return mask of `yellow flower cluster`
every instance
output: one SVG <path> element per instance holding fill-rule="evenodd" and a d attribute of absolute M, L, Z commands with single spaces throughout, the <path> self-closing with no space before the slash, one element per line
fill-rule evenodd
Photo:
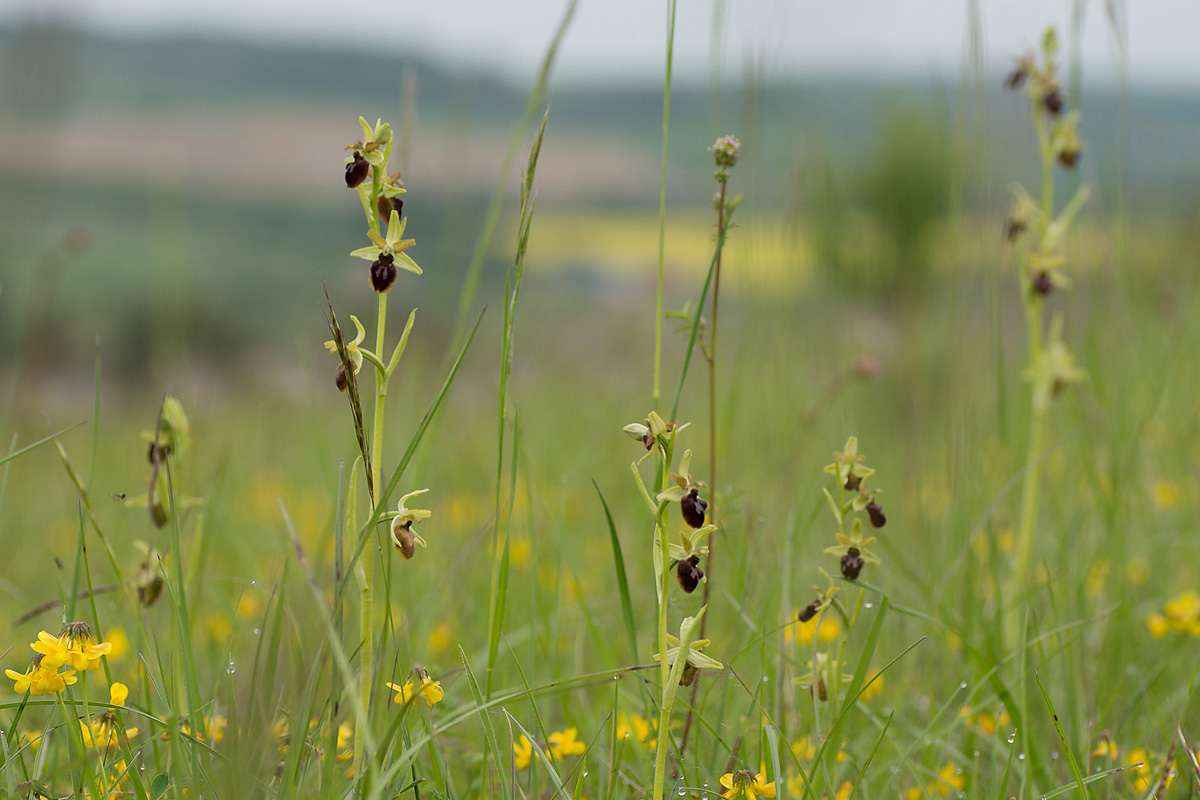
<path fill-rule="evenodd" d="M 616 734 L 619 741 L 632 740 L 644 747 L 651 750 L 655 750 L 657 746 L 657 740 L 658 720 L 647 720 L 636 714 L 630 715 L 620 712 L 617 719 L 617 727 Z"/>
<path fill-rule="evenodd" d="M 38 635 L 38 640 L 29 646 L 36 652 L 24 675 L 8 668 L 4 673 L 15 682 L 15 691 L 19 694 L 43 695 L 61 693 L 67 686 L 77 682 L 76 672 L 97 669 L 100 665 L 100 659 L 112 650 L 112 644 L 107 642 L 98 644 L 93 643 L 90 627 L 84 622 L 72 622 L 64 626 L 57 637 L 43 630 Z M 65 670 L 58 672 L 65 665 Z"/>
<path fill-rule="evenodd" d="M 134 738 L 139 730 L 136 726 L 122 731 L 115 713 L 110 709 L 94 715 L 90 724 L 86 724 L 83 719 L 79 720 L 84 744 L 88 748 L 95 749 L 117 747 L 123 742 Z M 128 694 L 128 686 L 115 681 L 110 687 L 110 705 L 124 707 Z"/>
<path fill-rule="evenodd" d="M 985 710 L 974 711 L 970 706 L 964 706 L 960 709 L 959 716 L 963 719 L 975 725 L 985 734 L 992 735 L 1007 728 L 1011 723 L 1011 719 L 1007 711 L 1001 710 L 998 715 Z"/>
<path fill-rule="evenodd" d="M 353 727 L 347 722 L 341 722 L 336 729 L 335 762 L 339 764 L 349 763 L 353 756 Z M 326 754 L 319 743 L 328 740 L 328 732 L 320 720 L 314 718 L 309 720 L 307 730 L 298 735 L 304 735 L 304 747 L 315 753 L 319 759 L 323 759 Z M 288 754 L 292 741 L 292 720 L 286 715 L 277 719 L 271 727 L 281 756 Z"/>
<path fill-rule="evenodd" d="M 1131 774 L 1135 791 L 1139 794 L 1144 794 L 1161 781 L 1160 791 L 1170 786 L 1176 776 L 1176 768 L 1173 760 L 1169 764 L 1155 753 L 1140 747 L 1135 748 L 1122 758 L 1116 743 L 1105 733 L 1091 752 L 1092 757 L 1109 760 L 1114 763 L 1124 763 L 1134 765 Z M 1185 752 L 1183 757 L 1186 761 L 1190 757 L 1200 758 L 1200 749 L 1193 754 Z"/>
<path fill-rule="evenodd" d="M 800 609 L 796 609 L 792 617 L 794 621 L 784 628 L 784 634 L 785 642 L 794 642 L 798 645 L 811 645 L 815 639 L 828 642 L 837 639 L 841 632 L 841 626 L 837 617 L 830 614 L 821 614 L 815 619 L 802 623 L 796 619 Z"/>
<path fill-rule="evenodd" d="M 1200 594 L 1193 591 L 1186 591 L 1167 603 L 1162 614 L 1152 613 L 1146 617 L 1146 623 L 1152 636 L 1160 638 L 1171 632 L 1179 632 L 1195 637 L 1200 637 Z"/>
<path fill-rule="evenodd" d="M 905 795 L 906 800 L 919 800 L 924 794 L 930 797 L 949 796 L 953 793 L 961 793 L 965 785 L 965 781 L 961 771 L 951 763 L 947 763 L 942 768 L 937 777 L 923 789 L 916 787 L 908 789 Z"/>
<path fill-rule="evenodd" d="M 820 741 L 816 736 L 809 735 L 799 739 L 791 745 L 791 749 L 797 759 L 804 762 L 810 762 L 815 758 Z M 786 785 L 790 796 L 799 797 L 804 794 L 805 782 L 800 772 L 793 770 L 787 779 Z M 845 800 L 852 786 L 847 782 L 840 787 L 835 800 Z M 847 756 L 845 749 L 839 749 L 835 758 L 837 763 L 841 763 Z"/>
<path fill-rule="evenodd" d="M 551 759 L 560 760 L 572 755 L 584 754 L 586 748 L 583 742 L 577 739 L 577 730 L 574 726 L 559 732 L 551 732 L 548 737 L 548 751 Z M 517 769 L 525 770 L 532 764 L 533 744 L 523 733 L 519 740 L 513 744 L 514 764 Z"/>
<path fill-rule="evenodd" d="M 201 721 L 203 731 L 193 736 L 190 723 L 186 718 L 180 722 L 180 731 L 187 736 L 191 737 L 200 742 L 209 742 L 216 743 L 222 741 L 224 737 L 224 730 L 228 724 L 227 718 L 219 714 L 203 717 Z M 164 735 L 163 740 L 167 740 L 168 736 Z"/>

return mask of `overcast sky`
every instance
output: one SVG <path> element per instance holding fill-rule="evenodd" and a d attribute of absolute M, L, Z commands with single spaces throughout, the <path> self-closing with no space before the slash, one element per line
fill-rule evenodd
<path fill-rule="evenodd" d="M 1012 55 L 1036 42 L 1045 24 L 1056 23 L 1065 36 L 1075 9 L 1083 9 L 1082 44 L 1085 79 L 1112 80 L 1117 73 L 1120 47 L 1109 13 L 1114 13 L 1127 46 L 1128 72 L 1131 82 L 1200 88 L 1200 0 L 803 0 L 680 0 L 676 28 L 676 74 L 683 79 L 705 80 L 713 61 L 714 19 L 721 17 L 719 63 L 736 79 L 751 65 L 768 78 L 854 72 L 872 75 L 906 74 L 954 79 L 959 75 L 967 48 L 970 6 L 978 7 L 985 61 L 993 71 L 1003 71 Z M 567 0 L 355 0 L 351 2 L 293 0 L 0 0 L 0 21 L 30 13 L 60 13 L 105 30 L 137 34 L 230 33 L 245 37 L 414 50 L 525 80 L 533 75 Z M 558 76 L 575 80 L 635 79 L 660 82 L 663 69 L 666 17 L 664 0 L 582 0 L 561 51 Z"/>

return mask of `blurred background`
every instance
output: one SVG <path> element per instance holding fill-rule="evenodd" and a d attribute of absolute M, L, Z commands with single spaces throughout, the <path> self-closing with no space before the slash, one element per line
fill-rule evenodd
<path fill-rule="evenodd" d="M 108 379 L 155 387 L 196 377 L 213 392 L 231 380 L 298 381 L 321 354 L 323 282 L 336 303 L 370 304 L 366 270 L 346 254 L 365 240 L 359 204 L 341 182 L 343 147 L 360 136 L 356 117 L 391 120 L 402 138 L 397 158 L 409 190 L 405 209 L 425 278 L 405 284 L 427 327 L 452 329 L 461 286 L 508 143 L 565 6 L 562 2 L 408 4 L 369 2 L 350 10 L 326 4 L 243 3 L 165 4 L 134 0 L 7 2 L 0 11 L 0 369 L 9 392 L 41 402 L 37 381 L 90 381 L 98 336 Z M 969 281 L 1004 258 L 998 231 L 1014 181 L 1032 182 L 1036 168 L 1026 102 L 1000 88 L 1013 56 L 1031 49 L 1048 23 L 1060 28 L 1070 103 L 1082 107 L 1088 151 L 1079 174 L 1098 189 L 1084 224 L 1097 228 L 1081 269 L 1114 265 L 1117 230 L 1153 229 L 1153 244 L 1189 231 L 1197 217 L 1200 56 L 1185 34 L 1200 25 L 1194 4 L 1069 2 L 849 3 L 750 1 L 691 3 L 678 12 L 668 163 L 667 267 L 675 306 L 696 293 L 711 249 L 711 165 L 706 148 L 718 134 L 737 133 L 745 145 L 733 188 L 746 194 L 728 265 L 728 290 L 742 297 L 794 305 L 825 291 L 869 304 L 919 303 L 933 281 Z M 580 3 L 552 69 L 549 130 L 541 167 L 528 290 L 578 314 L 645 313 L 655 270 L 666 16 L 661 3 Z M 506 214 L 488 255 L 480 299 L 493 299 L 512 250 L 512 213 Z M 519 163 L 504 178 L 508 213 L 514 210 Z"/>

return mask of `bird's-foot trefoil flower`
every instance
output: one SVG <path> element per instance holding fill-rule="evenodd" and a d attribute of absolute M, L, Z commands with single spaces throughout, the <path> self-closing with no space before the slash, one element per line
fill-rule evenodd
<path fill-rule="evenodd" d="M 38 632 L 38 641 L 30 645 L 32 649 L 43 656 L 41 665 L 48 669 L 56 669 L 65 664 L 80 672 L 99 668 L 101 657 L 109 653 L 112 648 L 111 642 L 93 643 L 90 627 L 81 621 L 65 624 L 57 638 L 45 631 Z"/>
<path fill-rule="evenodd" d="M 574 726 L 559 732 L 553 732 L 549 734 L 548 743 L 551 755 L 555 759 L 562 759 L 570 755 L 583 754 L 586 750 L 585 744 L 577 739 L 577 730 Z"/>
<path fill-rule="evenodd" d="M 526 735 L 522 734 L 518 742 L 513 743 L 514 766 L 518 769 L 523 770 L 529 768 L 532 760 L 533 747 L 531 742 Z"/>
<path fill-rule="evenodd" d="M 414 670 L 416 680 L 410 676 L 403 685 L 389 682 L 384 685 L 396 692 L 393 702 L 397 704 L 404 704 L 413 700 L 418 695 L 429 706 L 433 706 L 444 698 L 444 691 L 441 687 L 440 682 L 432 680 L 427 671 L 419 667 Z"/>
<path fill-rule="evenodd" d="M 767 781 L 765 775 L 761 772 L 756 774 L 750 770 L 740 770 L 733 773 L 727 773 L 720 778 L 720 783 L 726 790 L 721 796 L 727 800 L 737 800 L 742 797 L 746 800 L 754 800 L 758 797 L 772 798 L 776 797 L 776 787 L 774 782 Z"/>

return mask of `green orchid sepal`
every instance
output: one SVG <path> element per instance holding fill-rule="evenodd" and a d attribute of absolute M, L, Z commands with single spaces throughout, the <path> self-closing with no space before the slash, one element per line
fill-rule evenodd
<path fill-rule="evenodd" d="M 416 274 L 422 274 L 422 270 L 411 257 L 402 252 L 416 244 L 414 239 L 401 239 L 407 224 L 407 218 L 401 219 L 399 213 L 393 209 L 390 216 L 386 238 L 372 230 L 367 232 L 374 245 L 356 249 L 350 255 L 364 260 L 373 261 L 384 255 L 392 256 L 396 266 Z"/>
<path fill-rule="evenodd" d="M 666 637 L 669 648 L 666 653 L 666 658 L 672 669 L 673 685 L 677 682 L 678 676 L 674 674 L 677 668 L 681 676 L 683 667 L 677 665 L 679 655 L 683 647 L 681 642 L 688 642 L 685 663 L 697 669 L 724 670 L 724 664 L 704 654 L 702 650 L 712 642 L 708 639 L 692 640 L 692 633 L 696 625 L 706 610 L 706 606 L 700 609 L 695 617 L 684 618 L 680 626 L 680 635 L 677 637 L 668 633 Z M 657 653 L 653 656 L 655 661 L 661 661 L 661 655 Z"/>

